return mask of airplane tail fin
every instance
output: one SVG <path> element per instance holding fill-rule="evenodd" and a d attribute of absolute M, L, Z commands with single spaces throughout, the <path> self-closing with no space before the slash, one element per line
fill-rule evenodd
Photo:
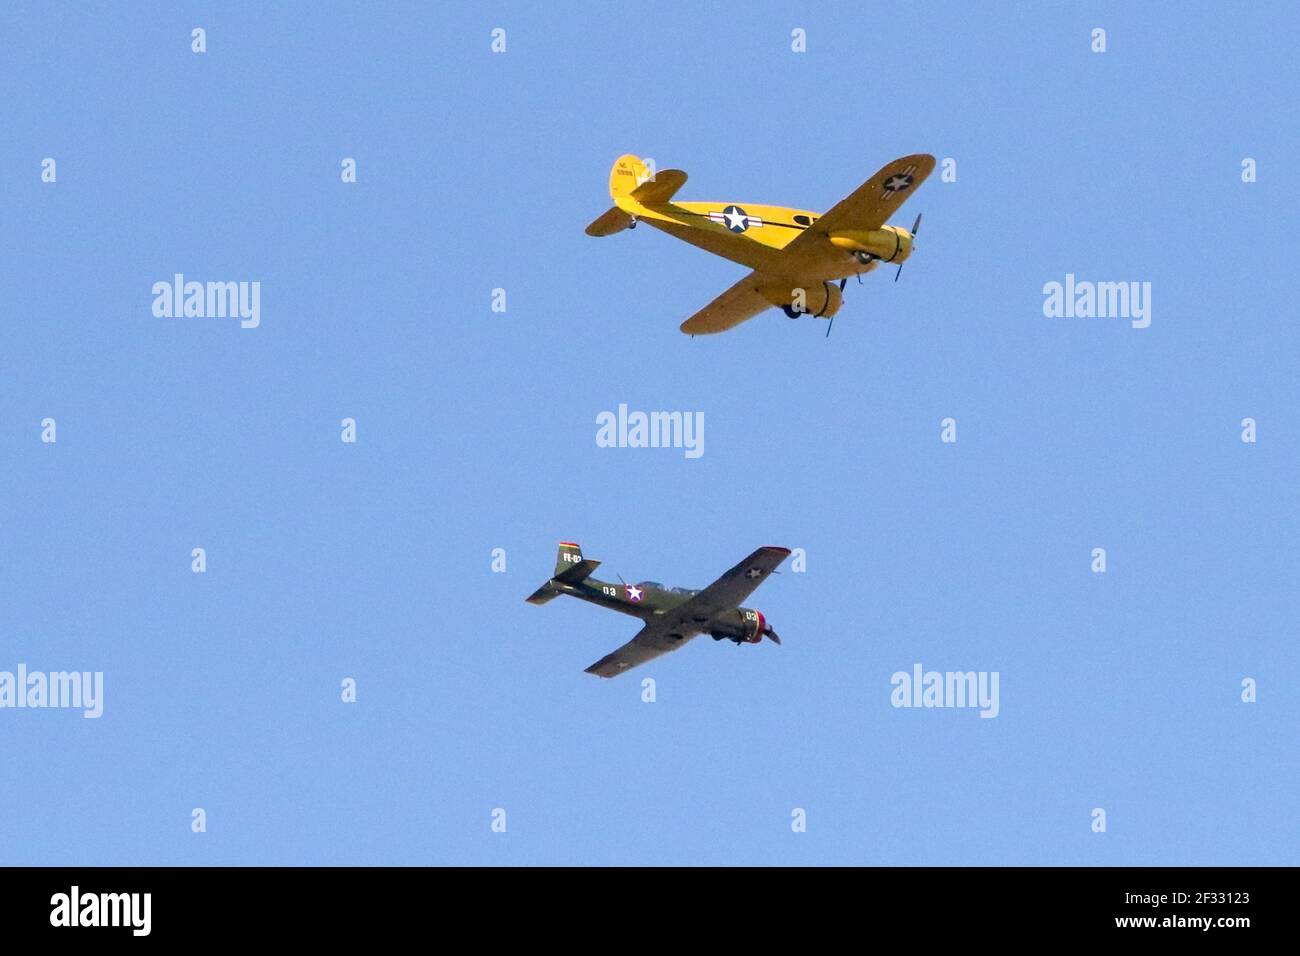
<path fill-rule="evenodd" d="M 610 195 L 616 204 L 590 224 L 585 231 L 590 236 L 607 236 L 631 227 L 641 206 L 667 203 L 687 180 L 687 173 L 676 169 L 656 171 L 635 155 L 625 154 L 617 159 L 611 170 L 609 183 Z"/>
<path fill-rule="evenodd" d="M 571 542 L 561 542 L 558 549 L 554 576 L 526 599 L 529 603 L 544 604 L 563 592 L 555 583 L 576 584 L 590 576 L 602 562 L 583 558 L 579 544 Z"/>
<path fill-rule="evenodd" d="M 557 552 L 554 577 L 559 578 L 576 567 L 580 567 L 584 562 L 580 545 L 574 542 L 560 542 Z M 586 573 L 582 577 L 587 577 Z"/>
<path fill-rule="evenodd" d="M 629 196 L 641 186 L 654 178 L 651 170 L 642 159 L 632 154 L 624 154 L 616 160 L 610 172 L 609 187 L 611 198 L 616 201 L 623 196 Z"/>

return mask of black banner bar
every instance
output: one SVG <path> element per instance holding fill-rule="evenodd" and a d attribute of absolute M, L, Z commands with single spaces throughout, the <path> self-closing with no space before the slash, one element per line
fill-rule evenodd
<path fill-rule="evenodd" d="M 911 927 L 928 942 L 937 939 L 1069 939 L 1099 935 L 1174 942 L 1206 938 L 1225 944 L 1284 929 L 1289 919 L 1281 914 L 1295 871 L 1277 868 L 909 868 L 747 869 L 164 868 L 17 868 L 0 870 L 0 918 L 7 940 L 73 938 L 79 943 L 134 939 L 197 942 L 264 940 L 372 941 L 435 929 L 448 932 L 476 926 L 496 934 L 567 923 L 582 934 L 645 931 L 652 939 L 669 930 L 759 938 L 774 928 L 840 927 L 860 938 Z"/>

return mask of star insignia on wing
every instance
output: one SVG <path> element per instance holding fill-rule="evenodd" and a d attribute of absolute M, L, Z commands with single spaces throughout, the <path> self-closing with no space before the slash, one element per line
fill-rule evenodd
<path fill-rule="evenodd" d="M 883 187 L 887 193 L 892 194 L 904 191 L 914 182 L 914 176 L 904 173 L 902 174 L 896 174 L 890 177 L 884 182 Z"/>
<path fill-rule="evenodd" d="M 761 577 L 763 573 L 762 569 L 756 567 L 748 569 L 745 573 L 745 576 L 750 579 L 755 579 Z"/>

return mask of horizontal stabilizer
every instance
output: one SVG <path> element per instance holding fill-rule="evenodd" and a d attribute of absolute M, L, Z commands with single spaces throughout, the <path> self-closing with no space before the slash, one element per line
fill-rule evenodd
<path fill-rule="evenodd" d="M 577 564 L 570 565 L 555 576 L 555 580 L 571 584 L 579 583 L 589 577 L 602 562 L 595 560 L 585 559 Z"/>
<path fill-rule="evenodd" d="M 548 582 L 541 587 L 526 599 L 527 602 L 538 605 L 544 604 L 558 596 L 561 592 L 557 589 L 549 582 Z"/>
<path fill-rule="evenodd" d="M 629 228 L 632 223 L 632 217 L 616 207 L 612 207 L 586 227 L 586 234 L 590 236 L 601 237 L 612 235 Z"/>
<path fill-rule="evenodd" d="M 645 205 L 668 202 L 687 181 L 687 174 L 681 169 L 666 169 L 658 172 L 649 180 L 636 187 L 631 193 L 631 198 Z"/>

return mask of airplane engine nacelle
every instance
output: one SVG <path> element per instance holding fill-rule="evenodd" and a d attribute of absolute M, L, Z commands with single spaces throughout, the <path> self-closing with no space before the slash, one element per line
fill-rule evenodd
<path fill-rule="evenodd" d="M 710 635 L 716 640 L 726 639 L 739 643 L 760 643 L 768 624 L 761 612 L 743 607 L 726 612 L 711 622 Z"/>
<path fill-rule="evenodd" d="M 766 284 L 756 288 L 760 295 L 773 305 L 815 317 L 832 318 L 839 310 L 842 304 L 842 294 L 837 284 L 829 282 L 811 283 L 802 286 L 796 283 L 787 282 Z"/>
<path fill-rule="evenodd" d="M 865 231 L 844 231 L 829 233 L 828 238 L 832 245 L 850 252 L 863 252 L 887 262 L 901 263 L 907 259 L 912 249 L 912 234 L 905 229 L 887 225 L 875 230 Z"/>

